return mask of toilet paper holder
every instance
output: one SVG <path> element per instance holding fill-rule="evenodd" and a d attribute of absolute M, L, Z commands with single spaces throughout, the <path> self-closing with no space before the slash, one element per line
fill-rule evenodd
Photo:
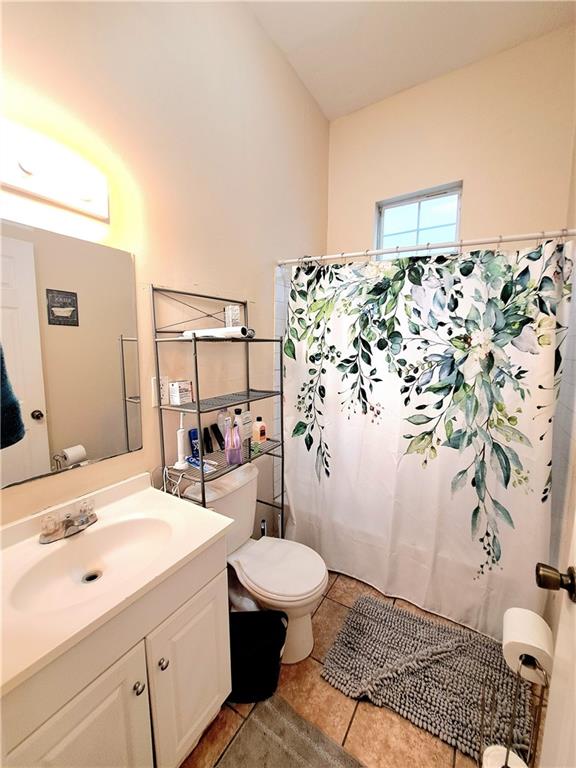
<path fill-rule="evenodd" d="M 537 586 L 544 589 L 553 590 L 565 589 L 567 591 L 571 601 L 576 603 L 576 569 L 571 566 L 567 568 L 567 573 L 562 573 L 557 569 L 549 565 L 542 563 L 537 563 L 535 573 Z"/>
<path fill-rule="evenodd" d="M 517 668 L 515 672 L 515 682 L 512 706 L 508 725 L 506 742 L 501 748 L 504 760 L 503 767 L 522 764 L 528 768 L 535 768 L 538 744 L 539 740 L 544 709 L 546 705 L 546 694 L 549 687 L 549 678 L 547 672 L 533 656 L 522 655 L 519 659 Z M 486 681 L 482 687 L 480 709 L 479 748 L 477 766 L 481 768 L 484 764 L 483 756 L 488 745 L 493 744 L 494 728 L 497 708 L 498 690 L 490 683 Z M 516 741 L 517 734 L 515 730 L 519 700 L 520 685 L 527 682 L 521 674 L 524 666 L 538 669 L 542 678 L 542 683 L 538 685 L 532 684 L 530 696 L 531 724 L 530 731 L 525 734 L 526 738 L 525 744 Z"/>

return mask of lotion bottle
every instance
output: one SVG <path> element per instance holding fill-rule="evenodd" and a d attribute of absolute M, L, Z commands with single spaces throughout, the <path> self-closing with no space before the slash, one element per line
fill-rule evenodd
<path fill-rule="evenodd" d="M 263 420 L 262 416 L 257 416 L 252 428 L 252 441 L 255 442 L 262 443 L 266 441 L 266 426 Z"/>

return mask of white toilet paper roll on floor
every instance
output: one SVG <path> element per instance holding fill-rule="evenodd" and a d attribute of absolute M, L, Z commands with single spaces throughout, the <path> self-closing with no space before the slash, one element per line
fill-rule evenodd
<path fill-rule="evenodd" d="M 87 455 L 86 450 L 84 446 L 80 444 L 63 449 L 62 454 L 65 458 L 65 465 L 68 466 L 78 463 L 86 459 Z"/>
<path fill-rule="evenodd" d="M 535 658 L 546 672 L 550 676 L 553 663 L 553 638 L 551 629 L 539 615 L 530 610 L 519 608 L 510 608 L 504 613 L 503 628 L 503 655 L 509 667 L 516 673 L 520 658 L 524 653 Z M 543 683 L 543 678 L 538 669 L 523 666 L 521 672 L 522 678 L 535 683 Z"/>
<path fill-rule="evenodd" d="M 482 768 L 501 768 L 505 765 L 506 747 L 499 745 L 491 745 L 485 749 L 482 759 Z M 512 752 L 509 753 L 507 765 L 511 768 L 528 768 L 527 765 L 519 756 Z"/>

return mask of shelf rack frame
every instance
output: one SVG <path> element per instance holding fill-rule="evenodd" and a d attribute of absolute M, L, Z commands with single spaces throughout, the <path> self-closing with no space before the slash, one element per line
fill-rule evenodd
<path fill-rule="evenodd" d="M 170 477 L 199 483 L 202 506 L 206 507 L 206 484 L 236 469 L 239 465 L 226 465 L 222 450 L 207 455 L 216 457 L 216 469 L 211 472 L 205 472 L 205 456 L 202 435 L 202 415 L 230 406 L 246 405 L 249 411 L 252 402 L 270 398 L 279 398 L 280 432 L 278 439 L 267 440 L 261 452 L 253 456 L 250 438 L 243 450 L 246 463 L 250 463 L 264 454 L 280 460 L 280 501 L 269 501 L 258 498 L 258 502 L 277 510 L 279 521 L 279 534 L 282 539 L 285 533 L 285 509 L 283 395 L 283 345 L 281 337 L 242 339 L 217 338 L 175 335 L 185 329 L 176 327 L 208 318 L 225 326 L 224 309 L 207 312 L 190 302 L 216 302 L 222 305 L 235 304 L 242 307 L 244 325 L 248 326 L 248 301 L 204 294 L 159 286 L 151 284 L 151 296 L 155 357 L 156 393 L 158 412 L 162 470 Z M 202 344 L 244 344 L 245 390 L 202 400 L 200 393 L 198 350 Z M 164 343 L 179 343 L 188 344 L 192 346 L 194 402 L 180 406 L 162 405 L 160 380 L 161 372 L 160 349 Z M 196 416 L 196 422 L 199 438 L 199 469 L 179 470 L 167 466 L 164 433 L 164 413 L 168 411 L 176 411 Z M 265 390 L 250 389 L 250 348 L 252 344 L 275 344 L 279 360 L 279 389 Z M 158 296 L 187 306 L 197 314 L 182 321 L 158 327 Z"/>
<path fill-rule="evenodd" d="M 126 438 L 127 452 L 131 452 L 130 441 L 130 436 L 128 412 L 128 404 L 135 404 L 141 407 L 140 386 L 138 389 L 138 393 L 134 395 L 128 395 L 127 389 L 126 370 L 126 364 L 125 343 L 131 342 L 135 343 L 139 342 L 137 337 L 128 337 L 121 333 L 119 340 L 121 363 L 121 379 L 122 401 L 125 437 Z M 141 412 L 140 414 L 140 425 L 141 423 Z"/>

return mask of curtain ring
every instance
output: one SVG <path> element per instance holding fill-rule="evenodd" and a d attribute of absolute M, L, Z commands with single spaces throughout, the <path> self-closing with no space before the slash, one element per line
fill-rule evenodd
<path fill-rule="evenodd" d="M 565 238 L 567 237 L 568 233 L 568 229 L 566 228 L 562 228 L 561 230 L 560 241 L 563 246 L 564 244 Z"/>
<path fill-rule="evenodd" d="M 503 240 L 503 236 L 504 235 L 500 234 L 498 239 L 497 246 L 497 251 L 501 248 Z"/>
<path fill-rule="evenodd" d="M 461 257 L 463 252 L 462 250 L 463 248 L 463 240 L 460 240 L 459 243 L 459 249 L 458 253 L 459 257 Z"/>

